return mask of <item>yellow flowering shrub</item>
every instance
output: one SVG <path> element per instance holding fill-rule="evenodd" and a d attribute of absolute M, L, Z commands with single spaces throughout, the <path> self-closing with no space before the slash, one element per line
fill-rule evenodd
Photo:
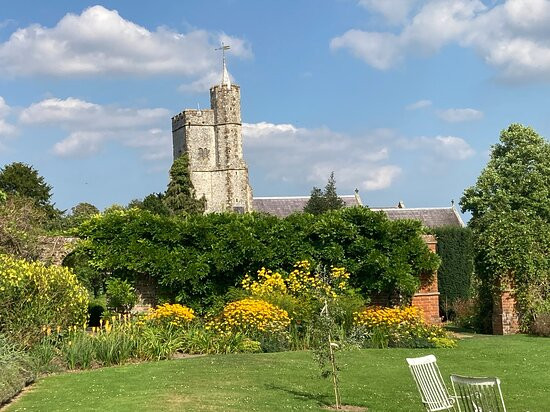
<path fill-rule="evenodd" d="M 368 328 L 381 327 L 390 327 L 400 325 L 415 325 L 424 323 L 423 322 L 421 309 L 411 306 L 402 308 L 400 307 L 386 307 L 372 306 L 367 308 L 360 312 L 355 314 L 354 319 L 356 324 L 360 326 L 364 326 Z"/>
<path fill-rule="evenodd" d="M 189 324 L 195 317 L 193 309 L 187 307 L 179 304 L 170 304 L 166 303 L 155 308 L 151 308 L 145 318 L 148 321 L 158 322 L 163 324 L 181 327 Z"/>
<path fill-rule="evenodd" d="M 343 267 L 332 267 L 327 274 L 312 272 L 310 261 L 304 260 L 298 262 L 294 265 L 294 269 L 287 277 L 277 272 L 273 272 L 264 268 L 260 269 L 257 274 L 257 279 L 253 279 L 250 275 L 246 275 L 242 282 L 242 287 L 253 295 L 263 297 L 278 294 L 287 294 L 296 297 L 324 297 L 335 298 L 349 291 L 349 274 Z"/>
<path fill-rule="evenodd" d="M 39 337 L 41 328 L 45 326 L 57 326 L 66 327 L 70 325 L 85 323 L 87 318 L 88 292 L 79 282 L 76 277 L 68 268 L 57 266 L 47 266 L 39 262 L 31 262 L 15 259 L 7 255 L 0 254 L 0 331 L 7 331 L 11 334 L 21 338 L 29 344 L 35 338 Z"/>
<path fill-rule="evenodd" d="M 438 326 L 426 324 L 422 316 L 422 311 L 416 307 L 386 307 L 372 306 L 366 308 L 362 311 L 354 314 L 354 319 L 356 327 L 356 335 L 360 335 L 369 345 L 377 347 L 456 347 L 456 342 L 450 338 L 445 330 Z"/>
<path fill-rule="evenodd" d="M 223 309 L 221 313 L 209 326 L 222 332 L 234 332 L 236 331 L 255 334 L 256 332 L 279 333 L 286 331 L 290 324 L 290 319 L 286 311 L 278 307 L 263 300 L 247 298 L 228 303 Z"/>

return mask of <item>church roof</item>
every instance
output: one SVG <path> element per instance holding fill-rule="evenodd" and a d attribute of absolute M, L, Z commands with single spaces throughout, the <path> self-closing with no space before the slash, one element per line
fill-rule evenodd
<path fill-rule="evenodd" d="M 460 216 L 454 207 L 449 207 L 410 208 L 391 207 L 385 208 L 370 208 L 374 211 L 384 211 L 390 220 L 398 220 L 405 219 L 420 220 L 425 227 L 434 228 L 445 226 L 452 226 L 461 227 L 465 226 Z"/>
<path fill-rule="evenodd" d="M 253 197 L 253 210 L 270 214 L 280 217 L 285 217 L 295 212 L 301 212 L 304 208 L 309 200 L 310 196 L 295 196 L 291 197 Z M 354 195 L 344 195 L 339 196 L 344 202 L 344 206 L 347 207 L 360 206 L 361 204 L 359 199 Z"/>
<path fill-rule="evenodd" d="M 424 226 L 431 228 L 446 226 L 452 226 L 463 227 L 464 224 L 460 216 L 454 207 L 405 208 L 400 201 L 400 206 L 395 207 L 375 208 L 370 209 L 374 211 L 383 211 L 390 220 L 410 219 L 415 220 L 420 220 Z M 270 214 L 280 217 L 285 217 L 295 212 L 302 212 L 310 196 L 296 196 L 292 197 L 253 197 L 253 210 Z M 355 195 L 345 195 L 339 196 L 344 202 L 344 207 L 362 206 L 361 199 Z"/>

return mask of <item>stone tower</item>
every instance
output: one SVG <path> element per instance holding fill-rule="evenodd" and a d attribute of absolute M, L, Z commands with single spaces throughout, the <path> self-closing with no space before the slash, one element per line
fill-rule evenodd
<path fill-rule="evenodd" d="M 241 213 L 252 211 L 252 192 L 249 182 L 247 166 L 243 158 L 242 143 L 240 101 L 240 86 L 231 83 L 226 67 L 224 57 L 222 80 L 220 84 L 212 87 L 210 93 L 211 109 L 201 110 L 187 109 L 172 118 L 173 154 L 175 159 L 184 153 L 188 153 L 191 179 L 194 186 L 197 198 L 206 197 L 206 213 L 216 212 L 235 211 Z"/>

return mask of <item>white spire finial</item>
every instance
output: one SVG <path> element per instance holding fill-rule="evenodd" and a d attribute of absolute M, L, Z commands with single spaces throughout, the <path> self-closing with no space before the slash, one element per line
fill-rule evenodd
<path fill-rule="evenodd" d="M 221 50 L 222 52 L 222 75 L 221 86 L 226 86 L 227 88 L 231 88 L 231 83 L 229 75 L 227 70 L 225 56 L 225 51 L 230 49 L 230 45 L 225 45 L 223 41 L 220 48 L 214 49 L 217 50 Z"/>

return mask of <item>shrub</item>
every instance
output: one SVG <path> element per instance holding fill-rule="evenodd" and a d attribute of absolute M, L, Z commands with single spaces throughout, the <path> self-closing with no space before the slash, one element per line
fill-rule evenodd
<path fill-rule="evenodd" d="M 478 320 L 478 300 L 473 298 L 469 299 L 456 299 L 453 303 L 451 308 L 454 313 L 454 324 L 459 327 L 466 328 L 475 328 Z"/>
<path fill-rule="evenodd" d="M 91 299 L 88 305 L 88 326 L 100 326 L 100 321 L 103 315 L 106 310 L 106 298 L 104 295 L 99 297 Z"/>
<path fill-rule="evenodd" d="M 45 326 L 54 327 L 59 326 L 64 328 L 74 324 L 84 325 L 87 315 L 88 294 L 86 290 L 78 281 L 73 273 L 68 268 L 53 266 L 47 266 L 38 262 L 31 263 L 0 254 L 0 332 L 8 333 L 15 338 L 26 344 L 31 344 L 39 337 L 41 328 Z"/>
<path fill-rule="evenodd" d="M 154 309 L 150 309 L 145 319 L 154 323 L 158 323 L 162 325 L 171 325 L 177 327 L 187 326 L 195 317 L 193 309 L 177 304 L 170 304 L 166 303 Z"/>
<path fill-rule="evenodd" d="M 35 377 L 35 373 L 32 364 L 31 360 L 27 354 L 19 347 L 9 341 L 6 336 L 0 334 L 0 406 L 4 403 L 8 401 L 20 392 L 25 386 L 33 381 Z"/>
<path fill-rule="evenodd" d="M 550 337 L 550 312 L 544 312 L 542 313 L 538 313 L 532 323 L 531 328 L 531 333 L 541 336 L 545 336 Z"/>
<path fill-rule="evenodd" d="M 107 300 L 107 306 L 110 310 L 114 310 L 115 312 L 124 314 L 129 313 L 132 308 L 137 302 L 137 295 L 135 290 L 128 281 L 115 278 L 107 280 L 106 296 Z"/>
<path fill-rule="evenodd" d="M 434 231 L 437 238 L 437 253 L 441 258 L 441 264 L 438 270 L 438 289 L 440 293 L 440 311 L 448 317 L 453 315 L 452 311 L 453 303 L 459 299 L 469 299 L 471 291 L 471 283 L 474 270 L 474 255 L 472 231 L 468 228 L 447 226 L 435 229 Z M 451 307 L 451 313 L 448 312 Z"/>
<path fill-rule="evenodd" d="M 212 321 L 208 323 L 206 327 L 222 334 L 230 335 L 241 334 L 246 337 L 259 342 L 264 351 L 269 352 L 282 350 L 288 347 L 290 319 L 288 313 L 284 310 L 264 300 L 247 298 L 241 300 L 228 303 L 217 317 Z"/>
<path fill-rule="evenodd" d="M 363 341 L 363 345 L 381 348 L 390 347 L 411 347 L 415 348 L 426 347 L 451 347 L 455 346 L 454 340 L 448 337 L 447 333 L 440 327 L 427 325 L 423 320 L 421 311 L 417 308 L 413 307 L 398 308 L 400 307 L 388 308 L 374 306 L 367 308 L 356 314 L 356 323 L 357 329 L 355 333 L 355 337 Z"/>
<path fill-rule="evenodd" d="M 185 303 L 195 309 L 206 309 L 242 280 L 244 273 L 253 274 L 261 267 L 290 272 L 296 261 L 306 259 L 326 267 L 332 265 L 345 267 L 352 276 L 349 285 L 367 295 L 374 291 L 399 293 L 405 297 L 414 295 L 420 285 L 420 274 L 433 272 L 439 264 L 439 258 L 429 250 L 421 237 L 423 230 L 418 221 L 389 221 L 383 213 L 357 207 L 328 212 L 318 216 L 301 213 L 292 215 L 284 219 L 260 214 L 213 214 L 182 217 L 164 217 L 141 210 L 116 211 L 93 217 L 78 228 L 79 235 L 84 241 L 79 244 L 80 251 L 91 258 L 91 266 L 102 272 L 109 272 L 114 276 L 131 280 L 144 273 L 151 275 L 169 294 L 168 299 Z"/>

